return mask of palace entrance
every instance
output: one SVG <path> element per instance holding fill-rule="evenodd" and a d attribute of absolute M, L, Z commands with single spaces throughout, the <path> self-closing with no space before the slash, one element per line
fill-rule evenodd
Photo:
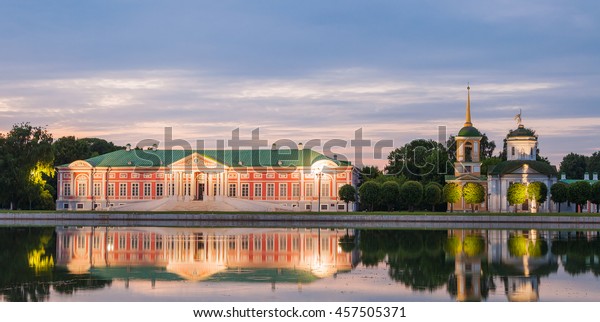
<path fill-rule="evenodd" d="M 203 200 L 205 188 L 205 184 L 203 183 L 198 183 L 197 185 L 196 196 L 196 200 Z"/>

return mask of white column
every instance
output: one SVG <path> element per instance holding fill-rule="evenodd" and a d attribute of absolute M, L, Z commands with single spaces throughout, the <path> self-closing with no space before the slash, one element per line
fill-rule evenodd
<path fill-rule="evenodd" d="M 338 194 L 337 181 L 337 172 L 333 172 L 332 174 L 333 178 L 332 189 L 332 199 L 337 199 Z"/>
<path fill-rule="evenodd" d="M 196 175 L 192 170 L 191 179 L 191 191 L 192 199 L 195 199 L 197 194 L 196 191 L 197 190 L 196 183 Z"/>
<path fill-rule="evenodd" d="M 179 174 L 180 173 L 177 172 L 173 173 L 174 177 L 175 190 L 175 194 L 176 196 L 180 196 L 180 187 L 179 183 L 180 181 Z"/>

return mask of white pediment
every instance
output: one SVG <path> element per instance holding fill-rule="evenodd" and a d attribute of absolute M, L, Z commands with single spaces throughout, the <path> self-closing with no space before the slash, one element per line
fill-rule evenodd
<path fill-rule="evenodd" d="M 526 164 L 522 166 L 514 171 L 510 172 L 513 174 L 540 174 L 539 172 L 530 167 Z"/>
<path fill-rule="evenodd" d="M 84 160 L 77 160 L 72 162 L 67 166 L 70 168 L 92 168 L 92 165 L 86 161 Z"/>
<path fill-rule="evenodd" d="M 200 154 L 196 152 L 190 155 L 171 164 L 171 167 L 202 168 L 223 168 L 224 165 L 209 157 Z"/>

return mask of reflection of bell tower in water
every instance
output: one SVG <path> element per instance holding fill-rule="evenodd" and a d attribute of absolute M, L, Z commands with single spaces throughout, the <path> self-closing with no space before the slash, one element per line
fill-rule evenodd
<path fill-rule="evenodd" d="M 455 137 L 456 151 L 456 161 L 454 165 L 455 170 L 453 179 L 446 182 L 454 182 L 462 186 L 469 182 L 473 182 L 481 184 L 487 192 L 487 178 L 481 175 L 481 165 L 480 154 L 482 135 L 477 128 L 474 127 L 471 118 L 470 90 L 470 86 L 468 86 L 465 121 L 464 125 Z M 461 201 L 454 205 L 454 210 L 465 210 L 470 208 L 461 197 Z M 475 210 L 486 210 L 485 202 L 481 205 L 475 205 Z"/>

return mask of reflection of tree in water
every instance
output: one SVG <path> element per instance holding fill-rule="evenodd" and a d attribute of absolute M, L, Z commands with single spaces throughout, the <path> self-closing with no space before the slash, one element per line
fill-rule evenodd
<path fill-rule="evenodd" d="M 56 247 L 54 228 L 37 227 L 25 228 L 0 228 L 0 294 L 4 295 L 4 301 L 43 301 L 48 300 L 51 288 L 58 292 L 70 294 L 77 289 L 84 288 L 88 289 L 95 287 L 89 287 L 90 281 L 84 279 L 80 276 L 75 277 L 55 268 L 53 264 Z M 103 287 L 111 281 L 92 281 L 98 287 Z"/>
<path fill-rule="evenodd" d="M 552 241 L 552 253 L 561 257 L 563 266 L 566 272 L 573 276 L 592 272 L 596 276 L 600 276 L 600 263 L 598 259 L 600 255 L 600 245 L 599 232 L 594 232 L 595 236 L 589 236 L 583 232 L 567 233 L 566 238 L 562 239 L 556 239 Z"/>
<path fill-rule="evenodd" d="M 396 281 L 410 287 L 414 290 L 427 290 L 432 291 L 445 285 L 454 269 L 454 264 L 446 262 L 443 247 L 444 242 L 447 238 L 447 231 L 395 231 L 368 230 L 360 232 L 360 241 L 359 248 L 361 252 L 362 263 L 366 266 L 376 265 L 381 262 L 387 257 L 390 277 Z"/>

